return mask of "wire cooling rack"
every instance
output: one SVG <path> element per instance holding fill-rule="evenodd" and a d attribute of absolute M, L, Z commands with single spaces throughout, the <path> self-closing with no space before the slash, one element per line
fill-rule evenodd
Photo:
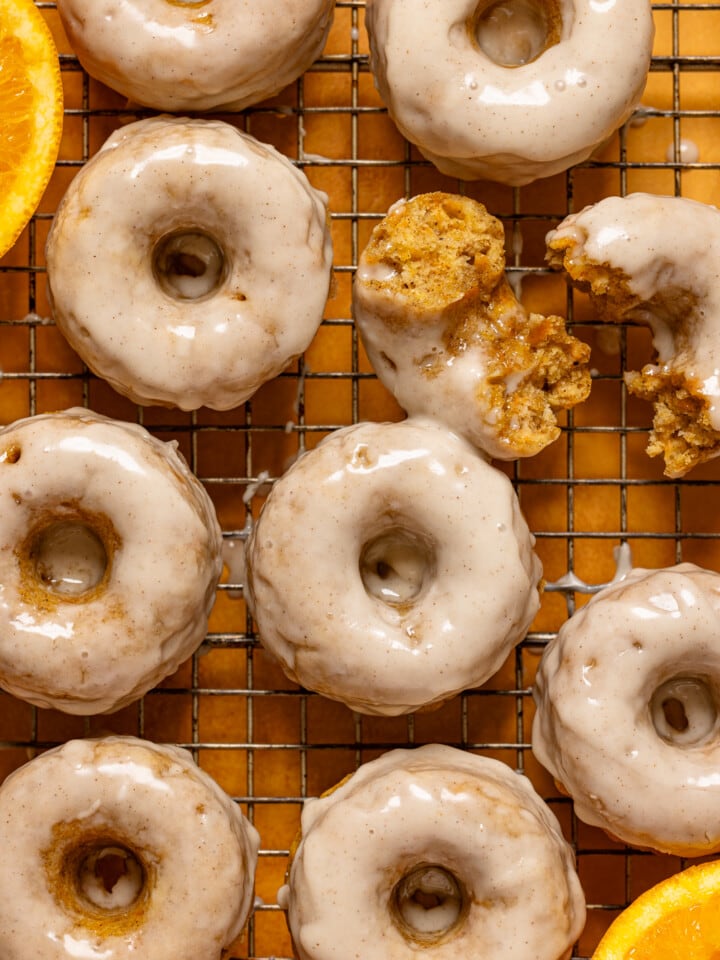
<path fill-rule="evenodd" d="M 66 101 L 65 132 L 56 171 L 38 212 L 14 249 L 0 263 L 0 421 L 83 403 L 105 414 L 142 423 L 161 439 L 175 439 L 214 500 L 224 532 L 227 566 L 205 642 L 194 658 L 140 702 L 113 715 L 81 719 L 34 709 L 4 694 L 0 698 L 0 777 L 41 750 L 76 736 L 129 733 L 185 746 L 255 822 L 262 836 L 255 915 L 229 954 L 234 958 L 285 958 L 292 954 L 283 914 L 275 904 L 304 797 L 318 794 L 362 763 L 395 746 L 440 741 L 495 757 L 528 774 L 555 811 L 577 852 L 579 870 L 589 904 L 588 924 L 574 955 L 586 959 L 615 913 L 652 883 L 685 865 L 677 858 L 633 851 L 580 823 L 530 753 L 531 685 L 541 648 L 593 587 L 613 578 L 621 544 L 620 562 L 651 567 L 687 560 L 720 570 L 720 466 L 705 464 L 680 482 L 662 478 L 662 465 L 645 456 L 650 407 L 626 394 L 621 374 L 651 359 L 650 335 L 642 327 L 599 325 L 588 302 L 543 268 L 544 234 L 570 211 L 608 195 L 643 190 L 716 201 L 720 194 L 720 3 L 660 3 L 653 6 L 657 32 L 651 72 L 641 110 L 591 160 L 568 172 L 517 190 L 487 183 L 460 184 L 441 176 L 399 137 L 374 89 L 368 66 L 363 0 L 338 0 L 334 25 L 324 55 L 302 79 L 275 98 L 242 114 L 222 116 L 289 155 L 330 198 L 335 249 L 335 284 L 322 327 L 304 357 L 243 407 L 225 414 L 202 410 L 192 414 L 134 406 L 87 372 L 51 322 L 45 287 L 44 244 L 55 207 L 75 173 L 116 127 L 142 115 L 83 73 L 62 33 L 54 2 L 38 2 L 60 45 Z M 350 319 L 350 288 L 357 259 L 373 226 L 396 199 L 431 189 L 466 192 L 480 200 L 506 224 L 509 274 L 527 307 L 566 314 L 576 335 L 591 343 L 594 385 L 590 400 L 567 417 L 561 439 L 534 459 L 508 465 L 551 585 L 529 635 L 492 680 L 431 713 L 396 719 L 366 718 L 290 684 L 260 646 L 242 596 L 238 560 L 249 525 L 272 483 L 295 457 L 338 426 L 365 420 L 399 419 L 402 415 L 372 373 Z"/>

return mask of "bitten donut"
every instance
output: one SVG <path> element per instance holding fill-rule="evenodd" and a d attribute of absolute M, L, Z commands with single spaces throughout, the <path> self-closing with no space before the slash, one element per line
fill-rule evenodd
<path fill-rule="evenodd" d="M 299 77 L 322 52 L 332 20 L 335 0 L 144 0 L 58 0 L 58 10 L 70 43 L 87 73 L 139 104 L 167 111 L 239 110 L 273 95 Z"/>
<path fill-rule="evenodd" d="M 59 207 L 46 244 L 49 293 L 56 323 L 87 366 L 137 403 L 174 405 L 188 411 L 204 405 L 223 410 L 239 405 L 304 351 L 320 324 L 330 285 L 332 256 L 325 195 L 314 190 L 302 172 L 274 150 L 223 122 L 155 117 L 120 128 L 76 176 Z"/>
<path fill-rule="evenodd" d="M 275 485 L 248 540 L 246 594 L 262 640 L 293 680 L 363 713 L 395 715 L 445 701 L 463 689 L 480 684 L 490 677 L 525 633 L 539 605 L 540 562 L 533 551 L 534 544 L 510 482 L 460 438 L 432 422 L 405 421 L 393 424 L 366 423 L 338 430 L 300 458 Z"/>
<path fill-rule="evenodd" d="M 685 198 L 638 193 L 623 197 L 610 197 L 567 217 L 547 238 L 549 264 L 565 270 L 573 284 L 589 293 L 603 320 L 638 320 L 650 324 L 657 360 L 625 376 L 629 392 L 654 403 L 654 422 L 648 446 L 649 456 L 664 455 L 666 476 L 681 477 L 694 466 L 720 455 L 720 288 L 718 266 L 720 262 L 720 212 L 716 207 Z"/>
<path fill-rule="evenodd" d="M 572 945 L 585 924 L 585 904 L 570 848 L 562 836 L 558 822 L 527 779 L 500 762 L 441 745 L 427 745 L 415 750 L 394 750 L 365 765 L 322 798 L 307 801 L 303 808 L 300 839 L 278 899 L 284 909 L 299 960 L 345 960 L 349 956 L 373 960 L 407 960 L 427 955 L 439 960 L 481 956 L 487 960 L 560 960 L 570 957 Z"/>
<path fill-rule="evenodd" d="M 194 764 L 189 752 L 172 746 L 160 746 L 131 737 L 110 737 L 100 740 L 75 740 L 35 758 L 8 777 L 0 789 L 0 843 L 4 852 L 0 868 L 0 953 L 4 960 L 55 960 L 146 957 L 155 960 L 217 960 L 239 934 L 250 911 L 259 838 L 254 828 L 217 784 Z"/>
<path fill-rule="evenodd" d="M 371 66 L 379 92 L 399 130 L 444 174 L 463 179 L 488 179 L 518 186 L 562 171 L 585 159 L 627 119 L 641 99 L 650 63 L 654 31 L 651 8 L 647 0 L 601 3 L 591 0 L 427 0 L 419 11 L 415 0 L 367 0 L 366 24 L 370 40 Z"/>
<path fill-rule="evenodd" d="M 573 799 L 577 816 L 631 845 L 684 856 L 695 856 L 720 851 L 720 655 L 717 641 L 720 612 L 720 575 L 687 563 L 660 570 L 634 569 L 624 581 L 602 590 L 567 621 L 543 653 L 534 689 L 537 708 L 531 742 L 535 755 Z"/>
<path fill-rule="evenodd" d="M 198 647 L 204 637 L 221 569 L 221 533 L 212 503 L 172 443 L 162 443 L 138 425 L 114 421 L 80 408 L 20 420 L 0 431 L 0 687 L 36 705 L 78 714 L 110 712 L 136 699 L 169 674 Z"/>
<path fill-rule="evenodd" d="M 560 435 L 555 412 L 583 401 L 590 391 L 589 347 L 567 333 L 563 318 L 528 314 L 515 296 L 505 275 L 504 233 L 502 224 L 473 199 L 444 193 L 429 193 L 396 203 L 374 230 L 361 256 L 353 289 L 353 315 L 372 365 L 380 379 L 410 415 L 428 416 L 447 425 L 494 458 L 505 459 L 534 455 Z"/>

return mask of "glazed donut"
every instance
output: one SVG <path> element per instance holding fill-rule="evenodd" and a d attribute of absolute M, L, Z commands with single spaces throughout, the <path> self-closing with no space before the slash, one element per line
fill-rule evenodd
<path fill-rule="evenodd" d="M 720 759 L 720 653 L 717 642 L 717 625 L 720 614 L 720 575 L 685 562 L 672 568 L 656 570 L 634 569 L 625 580 L 602 590 L 568 620 L 543 653 L 534 688 L 536 707 L 531 745 L 538 760 L 573 798 L 577 816 L 629 844 L 682 856 L 695 856 L 720 851 L 720 782 L 716 773 Z"/>
<path fill-rule="evenodd" d="M 473 199 L 444 193 L 429 193 L 395 204 L 374 230 L 360 258 L 353 291 L 353 314 L 375 373 L 410 415 L 428 416 L 445 424 L 494 458 L 509 459 L 533 455 L 560 435 L 555 412 L 584 400 L 590 391 L 589 346 L 567 334 L 563 318 L 526 313 L 514 294 L 505 275 L 504 233 L 502 224 Z"/>
<path fill-rule="evenodd" d="M 9 776 L 0 789 L 0 843 L 4 852 L 0 868 L 0 953 L 4 960 L 55 960 L 146 957 L 155 960 L 220 960 L 221 953 L 239 934 L 250 911 L 259 837 L 231 799 L 193 761 L 189 752 L 172 746 L 160 746 L 131 737 L 110 737 L 98 740 L 75 740 L 42 754 Z"/>
<path fill-rule="evenodd" d="M 222 410 L 238 406 L 306 349 L 320 324 L 330 284 L 332 255 L 325 196 L 312 188 L 303 173 L 273 149 L 221 122 L 157 117 L 121 127 L 75 178 L 59 207 L 46 244 L 49 293 L 57 325 L 88 366 L 137 403 L 175 405 L 186 411 L 205 405 Z"/>
<path fill-rule="evenodd" d="M 211 500 L 177 451 L 175 444 L 158 441 L 138 425 L 113 421 L 81 408 L 20 420 L 0 430 L 0 687 L 40 707 L 53 707 L 75 715 L 114 711 L 138 698 L 177 668 L 202 643 L 221 570 L 221 533 Z"/>
<path fill-rule="evenodd" d="M 481 956 L 486 960 L 559 960 L 570 957 L 571 948 L 585 921 L 585 904 L 570 848 L 563 838 L 557 820 L 526 779 L 498 761 L 434 743 L 414 750 L 394 750 L 363 766 L 327 795 L 304 803 L 300 839 L 278 900 L 285 910 L 298 960 L 344 960 L 349 956 L 403 960 L 425 955 L 441 960 Z"/>
<path fill-rule="evenodd" d="M 419 12 L 415 0 L 367 0 L 366 24 L 370 40 L 371 68 L 380 94 L 398 128 L 444 174 L 466 180 L 484 178 L 519 186 L 564 170 L 586 158 L 626 121 L 640 101 L 650 63 L 654 31 L 651 8 L 647 0 L 603 3 L 584 0 L 425 0 Z"/>
<path fill-rule="evenodd" d="M 167 111 L 239 110 L 275 94 L 300 76 L 322 52 L 332 20 L 335 0 L 207 0 L 58 0 L 58 8 L 67 36 L 81 64 L 90 75 L 139 104 Z"/>
<path fill-rule="evenodd" d="M 498 669 L 512 648 L 522 639 L 539 606 L 538 587 L 542 569 L 511 483 L 459 437 L 432 422 L 409 421 L 391 424 L 365 423 L 338 430 L 297 460 L 273 488 L 246 545 L 246 596 L 264 646 L 279 660 L 287 675 L 298 683 L 367 714 L 396 715 L 443 702 L 463 689 L 481 684 Z"/>
<path fill-rule="evenodd" d="M 720 291 L 717 280 L 720 257 L 720 211 L 715 207 L 684 198 L 636 193 L 623 198 L 611 197 L 566 218 L 547 238 L 549 264 L 565 270 L 573 284 L 589 292 L 602 319 L 643 321 L 651 326 L 657 361 L 625 376 L 629 392 L 654 403 L 654 425 L 647 450 L 650 456 L 664 455 L 667 476 L 679 478 L 694 466 L 720 455 L 720 343 Z"/>

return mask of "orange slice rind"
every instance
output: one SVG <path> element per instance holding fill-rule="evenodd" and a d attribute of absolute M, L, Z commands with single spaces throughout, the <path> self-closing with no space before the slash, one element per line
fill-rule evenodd
<path fill-rule="evenodd" d="M 599 943 L 592 960 L 701 960 L 720 960 L 720 860 L 695 865 L 661 882 L 644 893 L 616 918 Z"/>
<path fill-rule="evenodd" d="M 51 33 L 42 15 L 32 0 L 0 0 L 0 255 L 4 254 L 15 242 L 37 208 L 54 168 L 62 133 L 63 101 L 59 59 Z"/>

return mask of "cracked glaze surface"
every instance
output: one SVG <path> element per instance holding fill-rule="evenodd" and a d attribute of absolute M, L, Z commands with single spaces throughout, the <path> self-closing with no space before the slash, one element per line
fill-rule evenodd
<path fill-rule="evenodd" d="M 204 636 L 221 569 L 221 533 L 212 502 L 172 443 L 158 441 L 138 425 L 114 421 L 80 408 L 18 421 L 0 430 L 0 685 L 8 691 L 39 706 L 83 714 L 112 711 L 136 699 L 170 673 L 199 646 Z M 93 530 L 103 543 L 108 560 L 106 575 L 94 589 L 79 596 L 68 596 L 48 588 L 35 571 L 32 533 L 59 522 L 80 524 Z"/>
<path fill-rule="evenodd" d="M 307 348 L 321 321 L 331 279 L 332 245 L 327 220 L 327 196 L 311 187 L 305 175 L 274 149 L 222 122 L 155 117 L 119 128 L 74 179 L 57 212 L 47 243 L 49 293 L 57 325 L 88 366 L 123 394 L 140 403 L 174 405 L 188 411 L 204 405 L 223 410 L 239 405 Z M 155 274 L 154 253 L 161 239 L 183 231 L 213 237 L 225 260 L 216 290 L 198 298 L 167 295 Z"/>
<path fill-rule="evenodd" d="M 563 839 L 557 820 L 526 779 L 496 760 L 472 755 L 448 746 L 431 744 L 412 750 L 394 750 L 365 765 L 327 795 L 304 803 L 300 842 L 289 869 L 288 884 L 277 897 L 286 911 L 296 951 L 301 960 L 344 960 L 348 955 L 399 960 L 426 954 L 439 959 L 481 955 L 488 960 L 559 960 L 570 955 L 571 946 L 585 922 L 585 905 L 569 845 Z M 422 864 L 434 864 L 452 873 L 465 891 L 466 911 L 461 923 L 431 947 L 404 937 L 389 911 L 395 885 L 409 871 Z"/>
<path fill-rule="evenodd" d="M 301 75 L 322 52 L 332 20 L 334 0 L 124 0 L 59 0 L 58 9 L 73 49 L 89 74 L 137 103 L 167 111 L 202 111 L 216 109 L 241 109 L 273 95 Z"/>
<path fill-rule="evenodd" d="M 372 67 L 378 89 L 401 133 L 446 175 L 468 179 L 486 178 L 518 186 L 563 170 L 585 159 L 629 117 L 642 95 L 649 66 L 654 32 L 650 4 L 645 0 L 572 0 L 557 4 L 561 26 L 558 42 L 548 47 L 534 61 L 511 67 L 497 65 L 479 46 L 471 27 L 481 5 L 475 0 L 426 0 L 419 11 L 415 0 L 368 0 L 366 22 L 371 41 Z"/>
<path fill-rule="evenodd" d="M 442 701 L 489 678 L 524 635 L 539 606 L 538 588 L 542 568 L 510 482 L 455 434 L 428 421 L 410 420 L 394 424 L 364 423 L 336 431 L 304 456 L 275 484 L 247 544 L 247 598 L 259 627 L 260 638 L 293 680 L 364 713 L 396 715 Z M 376 595 L 363 579 L 361 562 L 368 544 L 384 544 L 386 549 L 374 555 L 380 591 L 395 577 L 405 596 L 402 602 Z"/>
<path fill-rule="evenodd" d="M 8 777 L 0 789 L 0 844 L 4 852 L 0 872 L 0 951 L 5 960 L 72 960 L 119 960 L 139 956 L 163 960 L 219 960 L 223 949 L 238 936 L 250 911 L 259 837 L 235 803 L 193 761 L 190 753 L 177 747 L 157 745 L 131 737 L 110 737 L 99 740 L 74 740 L 36 757 Z M 136 900 L 119 908 L 99 909 L 83 899 L 76 885 L 78 875 L 69 865 L 81 866 L 86 854 L 108 847 L 127 850 L 143 868 L 143 886 Z"/>

